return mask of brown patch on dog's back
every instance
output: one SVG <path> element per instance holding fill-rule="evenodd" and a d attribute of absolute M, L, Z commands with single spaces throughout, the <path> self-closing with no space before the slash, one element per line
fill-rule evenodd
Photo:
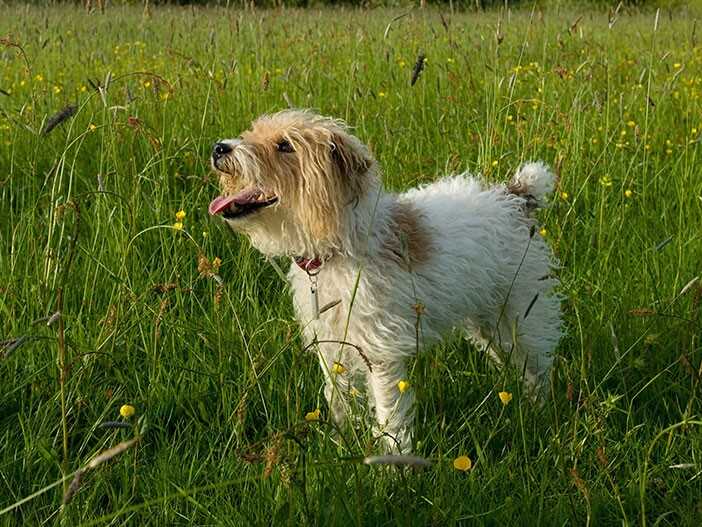
<path fill-rule="evenodd" d="M 431 249 L 431 237 L 420 213 L 411 203 L 396 202 L 392 208 L 390 225 L 393 230 L 391 235 L 384 244 L 385 253 L 393 260 L 411 269 L 428 261 Z"/>

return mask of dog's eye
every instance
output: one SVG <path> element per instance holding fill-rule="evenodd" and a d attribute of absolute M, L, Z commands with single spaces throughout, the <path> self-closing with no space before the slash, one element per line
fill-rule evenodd
<path fill-rule="evenodd" d="M 287 153 L 291 153 L 294 151 L 292 146 L 289 141 L 285 140 L 286 139 L 281 139 L 277 144 L 277 150 L 280 152 Z"/>

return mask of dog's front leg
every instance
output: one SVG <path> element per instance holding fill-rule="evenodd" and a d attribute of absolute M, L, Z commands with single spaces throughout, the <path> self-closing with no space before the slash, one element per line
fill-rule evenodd
<path fill-rule="evenodd" d="M 349 390 L 350 386 L 348 379 L 337 371 L 335 371 L 335 364 L 337 364 L 333 359 L 333 355 L 327 355 L 320 349 L 318 354 L 321 368 L 325 379 L 325 387 L 324 392 L 333 421 L 340 427 L 345 423 L 347 415 L 347 402 L 345 397 Z"/>
<path fill-rule="evenodd" d="M 377 422 L 377 430 L 383 437 L 388 452 L 406 454 L 411 452 L 414 414 L 414 394 L 412 388 L 406 388 L 407 384 L 400 385 L 400 382 L 408 383 L 405 363 L 394 363 L 374 365 L 373 372 L 368 374 L 368 380 L 369 388 L 372 392 Z"/>

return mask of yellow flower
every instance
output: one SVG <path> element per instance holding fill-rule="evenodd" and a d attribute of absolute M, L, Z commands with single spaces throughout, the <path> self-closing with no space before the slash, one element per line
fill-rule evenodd
<path fill-rule="evenodd" d="M 624 196 L 627 198 L 631 198 L 633 195 L 633 191 L 629 189 L 626 189 L 624 193 Z"/>
<path fill-rule="evenodd" d="M 175 215 L 177 221 L 181 222 L 185 219 L 186 215 L 186 212 L 183 210 L 179 210 Z"/>
<path fill-rule="evenodd" d="M 492 160 L 491 166 L 494 167 L 498 166 L 499 162 L 498 160 L 494 160 L 493 162 Z"/>
<path fill-rule="evenodd" d="M 410 384 L 407 380 L 402 380 L 397 383 L 398 391 L 399 389 L 400 393 L 404 393 L 410 388 Z"/>
<path fill-rule="evenodd" d="M 39 82 L 43 81 L 44 79 L 42 75 L 41 74 L 37 74 L 35 77 L 35 80 Z"/>
<path fill-rule="evenodd" d="M 54 86 L 53 89 L 54 94 L 58 94 L 61 93 L 62 89 L 60 86 Z"/>
<path fill-rule="evenodd" d="M 183 230 L 183 223 L 181 222 L 177 222 L 172 225 L 172 227 L 175 229 L 181 231 L 179 230 Z"/>
<path fill-rule="evenodd" d="M 88 128 L 90 132 L 94 132 L 97 128 L 97 126 L 91 123 L 92 124 L 89 124 Z"/>
<path fill-rule="evenodd" d="M 470 470 L 472 467 L 472 460 L 467 456 L 463 455 L 454 459 L 453 463 L 454 469 L 465 472 Z"/>
<path fill-rule="evenodd" d="M 212 267 L 215 271 L 216 272 L 218 271 L 220 267 L 222 262 L 220 258 L 219 257 L 215 257 L 212 262 Z"/>
<path fill-rule="evenodd" d="M 131 405 L 126 404 L 120 407 L 120 415 L 125 418 L 129 418 L 133 416 L 135 413 L 135 408 Z"/>
<path fill-rule="evenodd" d="M 680 63 L 674 63 L 673 66 L 675 69 L 678 69 L 682 67 L 682 64 Z"/>
<path fill-rule="evenodd" d="M 504 406 L 508 405 L 511 401 L 513 397 L 512 393 L 504 391 L 498 392 L 498 396 L 500 400 Z"/>
<path fill-rule="evenodd" d="M 399 68 L 400 67 L 404 67 L 406 64 L 404 60 L 400 60 L 398 63 Z"/>
<path fill-rule="evenodd" d="M 611 177 L 607 176 L 604 176 L 600 178 L 600 184 L 605 187 L 610 187 L 612 186 L 612 182 Z"/>
<path fill-rule="evenodd" d="M 560 194 L 560 195 L 563 200 L 567 200 L 569 196 L 569 194 L 567 192 L 563 191 Z"/>
<path fill-rule="evenodd" d="M 151 82 L 149 81 L 144 82 L 143 84 L 145 88 L 149 88 L 151 86 Z"/>
<path fill-rule="evenodd" d="M 332 366 L 331 371 L 335 374 L 343 374 L 346 370 L 346 368 L 341 364 L 337 362 L 334 362 Z"/>
<path fill-rule="evenodd" d="M 386 93 L 381 91 L 381 92 L 378 93 L 378 96 L 381 97 L 381 98 L 386 96 Z"/>
<path fill-rule="evenodd" d="M 547 233 L 547 229 L 544 227 L 543 227 L 539 230 L 539 234 L 543 237 L 546 237 Z"/>
<path fill-rule="evenodd" d="M 628 127 L 633 128 L 637 125 L 636 124 L 633 120 L 630 120 L 626 123 Z"/>
<path fill-rule="evenodd" d="M 313 411 L 309 412 L 305 415 L 305 420 L 309 422 L 312 422 L 319 421 L 321 416 L 321 412 L 319 408 L 318 408 Z"/>

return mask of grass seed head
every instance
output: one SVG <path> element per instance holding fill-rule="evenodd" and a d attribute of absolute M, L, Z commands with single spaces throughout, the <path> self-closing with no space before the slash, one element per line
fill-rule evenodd
<path fill-rule="evenodd" d="M 73 105 L 68 105 L 58 112 L 47 119 L 44 127 L 42 131 L 42 135 L 47 135 L 58 126 L 62 124 L 75 114 L 77 110 L 77 106 Z"/>

